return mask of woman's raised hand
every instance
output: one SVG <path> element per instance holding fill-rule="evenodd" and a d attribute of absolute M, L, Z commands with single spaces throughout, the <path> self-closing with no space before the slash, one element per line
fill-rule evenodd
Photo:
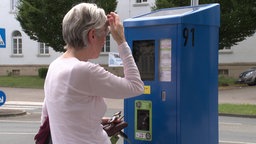
<path fill-rule="evenodd" d="M 120 21 L 119 17 L 116 13 L 112 12 L 111 13 L 107 15 L 108 21 L 110 27 L 110 31 L 112 35 L 112 36 L 117 43 L 119 45 L 123 43 L 124 42 L 126 42 L 124 34 L 124 28 Z"/>

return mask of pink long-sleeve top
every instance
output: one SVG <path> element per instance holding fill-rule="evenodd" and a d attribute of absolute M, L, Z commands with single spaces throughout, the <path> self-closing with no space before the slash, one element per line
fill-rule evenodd
<path fill-rule="evenodd" d="M 117 47 L 124 66 L 124 78 L 119 77 L 107 71 L 102 67 L 93 63 L 81 61 L 75 58 L 66 58 L 60 57 L 51 63 L 49 68 L 44 87 L 45 95 L 41 121 L 44 121 L 45 116 L 49 115 L 51 133 L 53 144 L 110 144 L 109 138 L 103 129 L 101 124 L 101 120 L 105 113 L 107 108 L 103 98 L 114 98 L 119 99 L 131 97 L 139 95 L 144 92 L 144 85 L 141 80 L 139 72 L 127 43 L 124 43 Z"/>

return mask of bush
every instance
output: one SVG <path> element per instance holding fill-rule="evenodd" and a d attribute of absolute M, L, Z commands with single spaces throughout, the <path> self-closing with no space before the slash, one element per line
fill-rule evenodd
<path fill-rule="evenodd" d="M 48 68 L 39 68 L 38 71 L 39 77 L 45 79 L 46 77 L 46 73 L 47 75 Z"/>
<path fill-rule="evenodd" d="M 236 84 L 236 79 L 234 78 L 229 77 L 221 75 L 219 75 L 219 79 L 218 82 L 219 86 L 231 86 Z"/>

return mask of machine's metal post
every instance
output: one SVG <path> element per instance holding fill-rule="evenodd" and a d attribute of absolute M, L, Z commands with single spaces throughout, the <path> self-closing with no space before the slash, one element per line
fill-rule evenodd
<path fill-rule="evenodd" d="M 191 0 L 191 6 L 195 6 L 199 5 L 199 0 Z"/>

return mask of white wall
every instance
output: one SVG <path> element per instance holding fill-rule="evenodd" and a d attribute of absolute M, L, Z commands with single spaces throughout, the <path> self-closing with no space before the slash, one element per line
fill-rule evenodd
<path fill-rule="evenodd" d="M 6 48 L 0 48 L 0 65 L 15 65 L 38 64 L 50 64 L 50 62 L 57 58 L 60 54 L 61 53 L 56 52 L 52 49 L 50 49 L 50 55 L 48 56 L 42 57 L 38 56 L 38 50 L 39 50 L 37 42 L 32 40 L 23 32 L 19 23 L 15 18 L 15 14 L 11 12 L 10 7 L 10 0 L 1 0 L 0 7 L 0 28 L 4 28 L 6 31 Z M 150 0 L 146 3 L 139 4 L 135 4 L 135 0 L 120 0 L 118 3 L 116 11 L 119 14 L 122 21 L 128 18 L 136 16 L 150 12 L 155 0 Z M 23 54 L 21 57 L 13 56 L 12 54 L 11 39 L 11 35 L 14 30 L 18 30 L 22 34 Z M 108 64 L 108 54 L 106 53 L 102 53 L 98 59 L 94 60 L 93 61 L 93 62 L 101 64 Z M 117 52 L 117 46 L 111 37 L 111 51 Z"/>
<path fill-rule="evenodd" d="M 144 2 L 139 4 L 137 3 L 136 5 L 136 0 L 121 0 L 120 2 L 119 0 L 116 11 L 121 17 L 121 20 L 125 20 L 125 19 L 141 15 L 147 13 L 151 11 L 151 7 L 154 6 L 155 0 L 148 0 L 148 2 Z"/>
<path fill-rule="evenodd" d="M 19 23 L 15 18 L 15 14 L 11 12 L 10 7 L 10 0 L 1 0 L 0 7 L 0 28 L 4 28 L 5 29 L 6 37 L 6 48 L 0 48 L 0 65 L 23 65 L 30 64 L 28 65 L 39 64 L 48 64 L 53 60 L 61 54 L 53 51 L 53 49 L 50 49 L 50 54 L 51 55 L 42 57 L 38 56 L 39 52 L 38 43 L 35 41 L 30 40 L 30 38 L 23 32 Z M 22 35 L 22 47 L 23 53 L 22 51 L 23 56 L 16 56 L 12 55 L 11 38 L 12 32 L 16 30 L 18 30 Z"/>
<path fill-rule="evenodd" d="M 4 28 L 6 31 L 6 48 L 0 48 L 0 66 L 9 66 L 16 65 L 14 66 L 33 65 L 47 65 L 51 63 L 56 58 L 62 54 L 51 49 L 50 50 L 50 54 L 47 56 L 39 56 L 38 42 L 31 40 L 22 30 L 19 23 L 15 18 L 15 14 L 10 11 L 10 0 L 1 0 L 0 7 L 0 28 Z M 219 50 L 219 64 L 224 64 L 226 70 L 228 65 L 236 64 L 238 63 L 237 67 L 241 65 L 248 64 L 250 63 L 250 66 L 256 63 L 256 34 L 253 36 L 248 38 L 244 41 L 237 44 L 237 46 L 233 46 L 230 50 Z M 119 0 L 116 11 L 120 15 L 121 21 L 129 18 L 137 16 L 142 15 L 151 11 L 151 7 L 154 6 L 155 0 L 150 0 L 146 3 L 135 4 L 136 0 Z M 11 39 L 11 35 L 14 30 L 18 30 L 22 35 L 23 49 L 23 53 L 22 57 L 13 56 L 12 54 Z M 96 63 L 106 65 L 108 64 L 108 53 L 101 53 L 99 58 L 95 60 L 90 60 Z M 117 52 L 117 46 L 112 37 L 110 45 L 112 51 Z M 1 67 L 0 72 L 5 73 Z"/>
<path fill-rule="evenodd" d="M 245 40 L 239 43 L 237 43 L 239 44 L 230 48 L 232 49 L 228 50 L 220 50 L 219 53 L 219 63 L 256 63 L 256 34 L 255 34 L 251 37 L 249 37 Z"/>
<path fill-rule="evenodd" d="M 0 7 L 0 28 L 5 28 L 6 32 L 6 48 L 0 48 L 0 65 L 10 65 L 14 64 L 18 65 L 27 64 L 48 64 L 61 54 L 57 52 L 50 48 L 50 55 L 46 57 L 42 57 L 38 56 L 38 43 L 30 39 L 22 30 L 19 23 L 15 18 L 15 14 L 10 12 L 10 0 L 1 0 Z M 226 63 L 249 62 L 256 62 L 256 34 L 252 37 L 248 38 L 244 41 L 239 43 L 237 46 L 233 46 L 230 50 L 221 50 L 219 53 L 219 63 Z M 154 4 L 155 0 L 150 0 L 146 3 L 138 4 L 135 3 L 135 0 L 119 0 L 116 11 L 120 16 L 122 21 L 126 19 L 147 13 L 151 11 L 151 8 Z M 21 32 L 23 40 L 23 57 L 16 57 L 12 56 L 11 39 L 11 35 L 14 30 L 17 30 Z M 94 60 L 95 63 L 104 64 L 108 63 L 108 53 L 102 53 L 98 59 Z M 117 46 L 111 37 L 111 51 L 117 51 Z"/>

